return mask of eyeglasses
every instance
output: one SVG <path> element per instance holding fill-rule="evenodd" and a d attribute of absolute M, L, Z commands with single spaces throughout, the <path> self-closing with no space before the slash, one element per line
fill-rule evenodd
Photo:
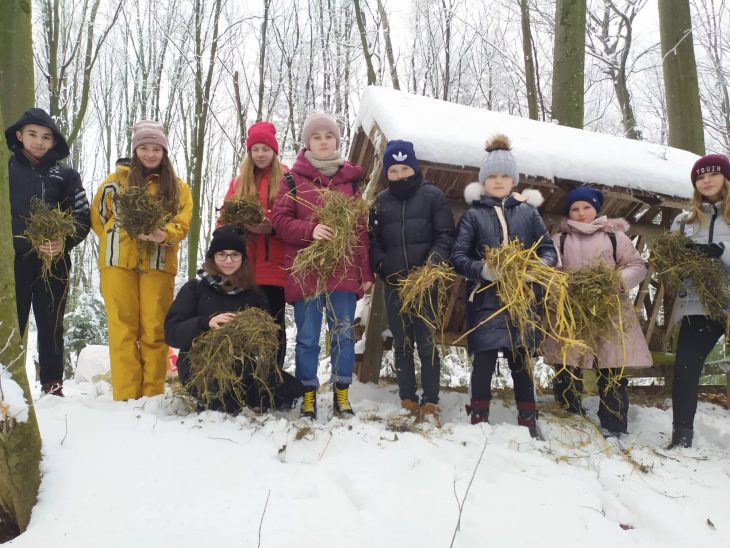
<path fill-rule="evenodd" d="M 215 260 L 221 262 L 225 262 L 228 258 L 233 262 L 240 262 L 242 259 L 242 254 L 238 252 L 227 253 L 222 251 L 214 253 Z"/>

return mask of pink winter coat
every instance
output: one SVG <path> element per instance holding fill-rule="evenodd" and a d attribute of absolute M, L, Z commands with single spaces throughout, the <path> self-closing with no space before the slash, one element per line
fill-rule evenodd
<path fill-rule="evenodd" d="M 289 270 L 298 251 L 313 243 L 313 231 L 318 222 L 311 206 L 319 205 L 320 201 L 319 189 L 328 188 L 341 192 L 349 196 L 353 195 L 353 182 L 359 182 L 363 171 L 359 165 L 347 162 L 330 178 L 320 173 L 306 158 L 302 149 L 290 171 L 294 178 L 296 198 L 290 197 L 287 183 L 283 180 L 274 206 L 272 220 L 276 235 L 286 243 L 285 270 Z M 369 240 L 367 232 L 367 220 L 364 219 L 359 231 L 359 243 L 352 265 L 342 271 L 336 271 L 327 281 L 326 287 L 328 292 L 339 291 L 350 291 L 356 293 L 358 299 L 363 296 L 362 283 L 375 280 L 369 265 Z M 291 304 L 306 297 L 313 297 L 316 289 L 316 279 L 312 276 L 307 277 L 301 283 L 292 276 L 287 274 L 285 289 L 285 300 Z"/>
<path fill-rule="evenodd" d="M 560 247 L 561 233 L 552 236 L 560 254 L 562 263 L 561 270 L 572 271 L 588 266 L 599 260 L 617 268 L 620 273 L 624 291 L 628 291 L 641 283 L 647 273 L 646 265 L 626 234 L 629 224 L 623 219 L 612 219 L 602 216 L 589 223 L 582 223 L 566 219 L 561 222 L 561 231 L 567 234 L 562 251 Z M 625 330 L 623 337 L 618 334 L 606 334 L 605 342 L 601 345 L 597 358 L 597 367 L 602 368 L 647 367 L 652 365 L 652 358 L 636 314 L 626 292 L 622 296 L 622 320 Z M 556 340 L 548 337 L 543 344 L 542 351 L 545 361 L 551 364 L 560 364 L 562 360 L 560 356 L 559 346 Z M 576 351 L 568 353 L 567 365 L 590 369 L 594 364 L 594 357 L 592 353 L 584 355 Z M 608 235 L 612 231 L 616 238 L 616 260 L 614 261 L 612 244 Z"/>

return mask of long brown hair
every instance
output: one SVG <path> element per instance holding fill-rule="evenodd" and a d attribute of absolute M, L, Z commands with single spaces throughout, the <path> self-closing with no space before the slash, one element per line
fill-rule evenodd
<path fill-rule="evenodd" d="M 179 191 L 178 180 L 174 169 L 166 151 L 163 150 L 163 157 L 159 166 L 152 172 L 158 174 L 159 188 L 159 194 L 163 201 L 166 210 L 174 215 L 179 212 Z M 145 187 L 148 179 L 144 176 L 144 167 L 135 151 L 132 156 L 128 178 L 128 185 Z"/>
<path fill-rule="evenodd" d="M 708 221 L 702 210 L 702 203 L 707 199 L 695 188 L 692 198 L 690 209 L 690 213 L 687 218 L 687 222 L 699 221 L 700 225 L 707 225 Z M 723 206 L 722 207 L 722 216 L 726 223 L 730 226 L 730 201 L 728 197 L 730 194 L 730 180 L 724 177 L 724 183 L 721 192 Z"/>
<path fill-rule="evenodd" d="M 250 263 L 245 253 L 243 255 L 240 267 L 232 275 L 227 275 L 222 272 L 217 265 L 214 257 L 207 258 L 203 264 L 203 269 L 207 274 L 223 276 L 227 281 L 222 286 L 223 289 L 228 290 L 238 288 L 245 290 L 251 288 L 254 284 L 253 274 Z"/>
<path fill-rule="evenodd" d="M 262 171 L 256 167 L 253 161 L 250 150 L 248 150 L 245 155 L 239 171 L 239 183 L 234 194 L 235 197 L 249 197 L 258 198 L 258 188 L 262 175 Z M 268 201 L 267 206 L 270 207 L 274 202 L 278 192 L 283 173 L 283 169 L 278 156 L 275 152 L 268 170 Z"/>

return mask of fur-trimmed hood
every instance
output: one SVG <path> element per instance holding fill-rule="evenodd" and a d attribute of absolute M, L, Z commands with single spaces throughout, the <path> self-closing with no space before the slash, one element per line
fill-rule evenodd
<path fill-rule="evenodd" d="M 526 189 L 520 193 L 516 192 L 512 192 L 511 195 L 514 199 L 520 202 L 524 202 L 536 208 L 538 208 L 544 202 L 544 198 L 541 192 L 536 189 Z M 477 182 L 472 182 L 465 187 L 464 196 L 466 203 L 470 205 L 474 202 L 479 200 L 484 196 L 486 196 L 483 185 Z"/>
<path fill-rule="evenodd" d="M 591 234 L 598 231 L 603 231 L 609 233 L 622 232 L 626 233 L 630 229 L 630 225 L 624 218 L 609 218 L 606 216 L 600 216 L 590 223 L 583 223 L 576 221 L 570 220 L 566 218 L 561 221 L 560 228 L 561 232 L 568 233 L 580 233 Z"/>

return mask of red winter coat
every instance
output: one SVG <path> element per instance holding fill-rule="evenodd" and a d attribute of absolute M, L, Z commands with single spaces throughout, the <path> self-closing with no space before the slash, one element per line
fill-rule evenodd
<path fill-rule="evenodd" d="M 285 269 L 290 269 L 297 252 L 313 242 L 313 231 L 318 222 L 310 205 L 318 206 L 321 202 L 318 189 L 329 188 L 353 197 L 353 183 L 361 180 L 362 168 L 358 165 L 347 162 L 331 178 L 321 174 L 305 157 L 302 149 L 290 171 L 294 178 L 296 198 L 290 197 L 288 185 L 283 180 L 273 210 L 273 224 L 277 235 L 287 244 L 285 262 Z M 352 265 L 341 271 L 336 271 L 327 281 L 326 287 L 328 292 L 339 291 L 353 291 L 359 299 L 363 296 L 362 286 L 363 282 L 373 282 L 373 276 L 369 263 L 369 245 L 366 221 L 364 218 L 359 231 L 359 243 Z M 317 284 L 313 275 L 306 278 L 301 282 L 288 274 L 285 286 L 286 301 L 291 304 L 306 297 L 314 296 Z"/>
<path fill-rule="evenodd" d="M 286 245 L 275 233 L 270 234 L 251 234 L 247 239 L 246 243 L 247 253 L 254 273 L 256 285 L 265 285 L 281 287 L 285 286 L 287 274 L 284 268 Z M 259 200 L 263 207 L 267 218 L 272 219 L 272 210 L 273 204 L 269 204 L 268 194 L 269 172 L 267 168 L 263 172 L 259 183 L 258 192 Z M 239 185 L 239 178 L 235 177 L 230 183 L 224 201 L 232 198 Z M 288 166 L 281 165 L 284 172 L 288 171 Z"/>

